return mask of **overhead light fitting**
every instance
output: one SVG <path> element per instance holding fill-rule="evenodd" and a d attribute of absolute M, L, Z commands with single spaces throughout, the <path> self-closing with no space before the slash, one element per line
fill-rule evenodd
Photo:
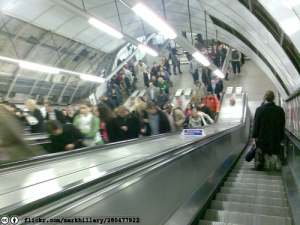
<path fill-rule="evenodd" d="M 124 37 L 123 36 L 120 32 L 104 23 L 94 18 L 90 18 L 89 21 L 90 24 L 99 29 L 115 37 L 120 39 Z"/>
<path fill-rule="evenodd" d="M 219 70 L 218 69 L 213 72 L 213 73 L 219 77 L 220 78 L 225 78 L 224 74 Z"/>
<path fill-rule="evenodd" d="M 138 47 L 140 50 L 145 52 L 155 57 L 158 56 L 158 53 L 152 49 L 145 45 L 141 44 L 139 45 L 138 46 Z"/>
<path fill-rule="evenodd" d="M 96 76 L 84 74 L 83 73 L 80 77 L 81 79 L 95 82 L 104 83 L 105 83 L 106 79 L 105 81 L 105 78 L 101 78 Z"/>
<path fill-rule="evenodd" d="M 210 63 L 208 59 L 204 56 L 202 55 L 198 52 L 197 52 L 193 54 L 193 57 L 202 64 L 207 67 L 208 65 L 209 67 Z"/>
<path fill-rule="evenodd" d="M 177 34 L 161 19 L 154 13 L 149 9 L 147 7 L 140 3 L 139 3 L 133 7 L 132 10 L 136 13 L 142 18 L 154 27 L 164 34 L 165 37 L 171 39 L 175 39 L 177 36 Z"/>
<path fill-rule="evenodd" d="M 297 17 L 293 17 L 291 18 L 286 20 L 280 23 L 280 24 L 282 28 L 285 32 L 287 35 L 291 35 L 295 33 L 300 30 L 300 25 L 299 18 Z"/>
<path fill-rule="evenodd" d="M 41 65 L 34 63 L 25 62 L 21 62 L 20 61 L 19 66 L 25 69 L 33 70 L 47 73 L 55 74 L 59 74 L 60 72 L 60 70 L 55 68 L 42 65 Z"/>

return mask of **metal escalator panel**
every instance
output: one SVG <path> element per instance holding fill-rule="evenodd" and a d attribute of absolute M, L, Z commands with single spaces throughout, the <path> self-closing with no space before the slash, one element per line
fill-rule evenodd
<path fill-rule="evenodd" d="M 246 151 L 239 160 L 232 171 L 224 184 L 221 188 L 215 199 L 211 203 L 209 207 L 205 212 L 203 218 L 199 221 L 198 225 L 221 225 L 225 224 L 240 225 L 291 225 L 292 221 L 282 177 L 280 172 L 274 172 L 254 171 L 254 161 L 249 163 L 244 160 L 244 156 L 248 152 Z"/>

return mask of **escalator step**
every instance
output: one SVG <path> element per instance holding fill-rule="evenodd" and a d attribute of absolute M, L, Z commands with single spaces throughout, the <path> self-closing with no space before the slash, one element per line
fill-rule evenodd
<path fill-rule="evenodd" d="M 278 176 L 270 176 L 263 174 L 250 174 L 236 173 L 236 171 L 233 171 L 230 175 L 229 177 L 241 178 L 245 178 L 262 179 L 267 180 L 282 181 L 282 177 Z"/>
<path fill-rule="evenodd" d="M 262 171 L 258 171 L 254 169 L 250 170 L 251 169 L 245 169 L 241 168 L 241 169 L 234 168 L 231 173 L 245 174 L 262 175 L 272 176 L 272 177 L 274 176 L 280 178 L 281 178 L 281 176 L 280 172 L 272 172 Z"/>
<path fill-rule="evenodd" d="M 230 182 L 226 181 L 223 186 L 226 187 L 238 188 L 249 189 L 255 189 L 267 191 L 279 191 L 284 192 L 284 186 L 282 185 L 271 185 L 259 184 L 255 184 L 247 183 L 247 184 L 235 182 Z"/>
<path fill-rule="evenodd" d="M 212 201 L 212 203 L 210 207 L 210 209 L 227 211 L 234 212 L 247 213 L 263 215 L 271 216 L 288 217 L 290 216 L 289 208 L 287 207 L 275 207 L 271 206 L 259 205 L 240 203 L 231 202 L 217 201 Z"/>
<path fill-rule="evenodd" d="M 271 216 L 259 215 L 247 213 L 232 212 L 208 209 L 205 213 L 204 218 L 204 220 L 207 220 L 219 222 L 232 223 L 244 225 L 250 225 L 254 224 L 261 225 L 291 225 L 291 219 L 287 217 L 281 217 Z"/>
<path fill-rule="evenodd" d="M 222 193 L 218 193 L 216 196 L 216 200 L 219 201 L 225 201 L 241 203 L 255 204 L 262 205 L 273 206 L 284 207 L 288 207 L 288 204 L 287 199 L 283 198 L 272 198 L 268 197 L 252 196 L 247 196 L 231 194 Z"/>
<path fill-rule="evenodd" d="M 228 223 L 218 222 L 210 221 L 200 220 L 198 224 L 199 225 L 236 225 L 238 224 Z"/>
<path fill-rule="evenodd" d="M 236 188 L 222 187 L 220 191 L 220 193 L 234 194 L 238 195 L 253 196 L 262 197 L 279 198 L 286 198 L 286 194 L 287 193 L 283 192 L 265 191 L 261 190 L 246 189 Z"/>
<path fill-rule="evenodd" d="M 283 183 L 283 181 L 281 180 L 271 180 L 261 179 L 245 178 L 232 177 L 228 177 L 227 180 L 228 181 L 232 182 L 247 183 L 265 184 L 272 185 L 282 185 Z"/>

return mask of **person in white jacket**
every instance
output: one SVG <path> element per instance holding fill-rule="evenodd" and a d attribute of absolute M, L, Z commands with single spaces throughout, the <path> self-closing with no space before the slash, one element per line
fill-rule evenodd
<path fill-rule="evenodd" d="M 190 128 L 192 128 L 201 127 L 203 122 L 204 126 L 208 126 L 208 125 L 205 120 L 205 118 L 209 120 L 212 124 L 214 122 L 208 115 L 202 112 L 197 112 L 197 110 L 196 109 L 192 109 L 192 112 L 189 120 L 189 124 Z"/>
<path fill-rule="evenodd" d="M 137 72 L 138 76 L 143 76 L 143 73 L 147 72 L 146 69 L 147 71 L 147 67 L 145 63 L 143 63 L 140 59 L 139 62 L 137 66 Z"/>

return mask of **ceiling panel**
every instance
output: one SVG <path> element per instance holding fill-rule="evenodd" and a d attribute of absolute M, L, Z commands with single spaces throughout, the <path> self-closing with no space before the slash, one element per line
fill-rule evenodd
<path fill-rule="evenodd" d="M 126 44 L 124 43 L 126 42 L 121 39 L 115 39 L 113 40 L 107 44 L 101 47 L 101 49 L 102 49 L 107 52 L 109 52 L 113 51 L 123 44 Z"/>
<path fill-rule="evenodd" d="M 60 7 L 56 6 L 54 7 L 45 13 L 35 20 L 35 23 L 52 30 L 56 30 L 59 26 L 76 15 Z"/>
<path fill-rule="evenodd" d="M 8 8 L 7 7 L 6 11 L 14 15 L 16 15 L 25 19 L 31 21 L 40 15 L 45 11 L 54 6 L 53 5 L 51 2 L 43 0 L 28 0 L 24 1 L 21 0 L 17 1 Z"/>
<path fill-rule="evenodd" d="M 90 24 L 85 20 L 81 18 L 77 17 L 74 18 L 66 23 L 62 26 L 57 29 L 56 31 L 65 35 L 69 37 L 75 37 L 76 35 L 89 27 L 90 27 Z M 101 32 L 100 29 L 99 32 Z"/>
<path fill-rule="evenodd" d="M 101 35 L 104 35 L 105 33 L 96 28 L 92 26 L 87 29 L 83 31 L 83 32 L 76 36 L 76 39 L 83 40 L 87 43 L 89 43 Z"/>
<path fill-rule="evenodd" d="M 102 7 L 106 5 L 106 4 L 110 4 L 115 2 L 115 0 L 83 0 L 85 8 L 87 9 L 85 10 L 95 9 L 93 8 Z M 81 0 L 80 0 L 81 2 L 83 1 Z"/>
<path fill-rule="evenodd" d="M 118 16 L 116 7 L 115 2 L 111 2 L 113 3 L 105 4 L 104 4 L 99 7 L 98 7 L 88 10 L 91 14 L 100 16 L 99 17 L 99 19 L 106 20 L 104 19 L 114 16 Z"/>
<path fill-rule="evenodd" d="M 300 52 L 300 21 L 299 17 L 300 15 L 300 11 L 299 12 L 295 12 L 292 7 L 297 7 L 300 9 L 300 1 L 289 1 L 293 4 L 292 5 L 286 0 L 277 0 L 272 2 L 272 4 L 267 0 L 259 0 L 259 1 L 263 6 L 277 22 L 281 27 L 284 31 L 290 38 L 293 42 L 298 51 Z"/>

